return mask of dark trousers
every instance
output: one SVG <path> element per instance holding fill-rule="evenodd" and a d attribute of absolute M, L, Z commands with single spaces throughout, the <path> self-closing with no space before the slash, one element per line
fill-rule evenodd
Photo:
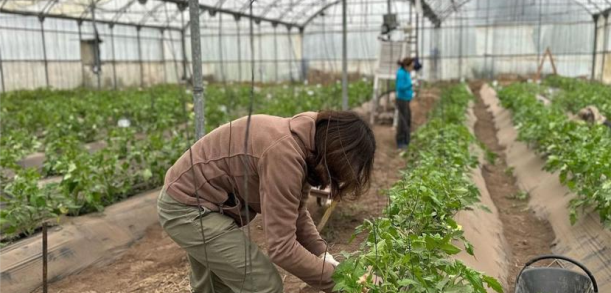
<path fill-rule="evenodd" d="M 399 115 L 398 120 L 398 124 L 396 136 L 396 141 L 398 145 L 409 145 L 410 141 L 411 116 L 410 101 L 400 100 L 396 100 L 396 104 L 398 111 Z"/>

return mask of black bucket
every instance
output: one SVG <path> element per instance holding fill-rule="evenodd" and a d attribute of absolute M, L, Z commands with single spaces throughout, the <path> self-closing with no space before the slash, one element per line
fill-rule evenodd
<path fill-rule="evenodd" d="M 576 261 L 566 257 L 554 255 L 540 256 L 531 260 L 523 267 L 516 280 L 515 293 L 598 293 L 598 288 L 594 277 L 586 267 Z M 552 267 L 544 267 L 528 268 L 531 264 L 546 259 L 563 260 L 571 263 L 582 269 L 587 275 L 587 276 L 568 269 Z"/>

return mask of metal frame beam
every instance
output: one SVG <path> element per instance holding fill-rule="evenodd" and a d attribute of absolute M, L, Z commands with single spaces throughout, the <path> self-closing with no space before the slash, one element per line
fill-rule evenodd
<path fill-rule="evenodd" d="M 430 22 L 436 27 L 442 26 L 441 25 L 442 21 L 431 6 L 424 0 L 421 1 L 424 16 L 429 19 Z M 408 0 L 414 5 L 416 4 L 416 0 Z"/>
<path fill-rule="evenodd" d="M 252 17 L 250 14 L 246 13 L 218 7 L 203 4 L 199 4 L 199 8 L 202 10 L 202 14 L 205 11 L 213 11 L 216 13 L 226 14 L 241 18 L 252 18 L 256 23 L 263 22 L 268 22 L 273 24 L 276 23 L 288 26 L 296 27 L 300 27 L 298 24 L 286 22 L 279 19 L 274 19 L 253 15 Z M 160 1 L 179 4 L 187 4 L 188 2 L 184 0 L 160 0 Z"/>
<path fill-rule="evenodd" d="M 2 92 L 6 92 L 7 91 L 5 87 L 5 77 L 3 69 L 2 60 L 1 49 L 0 52 L 0 84 L 2 88 Z"/>
<path fill-rule="evenodd" d="M 26 16 L 39 17 L 39 14 L 35 12 L 18 11 L 10 10 L 4 8 L 0 8 L 0 13 L 19 15 Z M 63 15 L 55 14 L 48 14 L 43 17 L 47 18 L 51 18 L 77 21 L 78 22 L 89 21 L 91 20 L 81 18 Z M 96 20 L 96 23 L 114 25 L 120 25 L 138 27 L 138 24 L 126 22 L 112 21 L 100 20 Z M 169 28 L 165 26 L 149 25 L 142 25 L 141 27 L 145 28 L 158 29 L 165 29 L 178 31 L 182 30 L 180 28 L 172 27 Z"/>
<path fill-rule="evenodd" d="M 122 15 L 138 0 L 132 0 L 118 10 L 118 12 L 112 17 L 112 21 L 114 22 L 118 21 L 121 16 Z"/>
<path fill-rule="evenodd" d="M 49 79 L 48 61 L 47 56 L 46 45 L 46 41 L 44 27 L 44 18 L 39 18 L 40 26 L 40 30 L 42 42 L 43 56 L 44 60 L 45 78 L 45 86 L 48 87 L 50 86 Z"/>
<path fill-rule="evenodd" d="M 336 1 L 329 3 L 318 10 L 305 21 L 302 25 L 302 27 L 306 27 L 308 25 L 318 16 L 327 9 L 335 5 L 340 4 L 342 0 L 336 0 Z"/>
<path fill-rule="evenodd" d="M 608 9 L 603 10 L 596 4 L 592 3 L 590 0 L 588 0 L 588 3 L 590 3 L 594 5 L 600 12 L 596 12 L 592 11 L 589 7 L 580 1 L 578 0 L 572 0 L 572 2 L 579 6 L 589 14 L 592 15 L 610 13 L 611 11 L 611 7 L 607 8 Z M 446 15 L 441 18 L 442 21 L 448 18 L 452 13 L 450 10 Z M 458 8 L 460 8 L 466 4 L 472 1 L 473 0 L 468 0 L 460 4 Z M 611 6 L 611 1 L 607 0 L 605 0 L 605 2 L 610 4 Z M 415 0 L 409 0 L 413 3 L 414 3 Z M 423 0 L 423 4 L 426 2 Z M 543 0 L 538 0 L 541 1 Z"/>
<path fill-rule="evenodd" d="M 148 21 L 149 18 L 153 16 L 153 14 L 157 12 L 160 8 L 166 5 L 166 3 L 164 2 L 160 2 L 159 4 L 152 9 L 148 11 L 147 12 L 138 23 L 138 26 L 141 26 L 147 23 L 145 22 Z"/>
<path fill-rule="evenodd" d="M 280 16 L 283 16 L 293 9 L 295 7 L 302 3 L 305 0 L 300 0 L 296 3 L 292 3 L 296 5 L 294 5 L 286 9 L 280 13 Z M 306 11 L 312 6 L 306 6 L 306 7 L 307 8 L 302 11 Z M 295 19 L 294 17 L 292 23 L 296 23 Z M 296 15 L 300 15 L 303 13 L 299 13 Z"/>
<path fill-rule="evenodd" d="M 43 8 L 39 14 L 39 17 L 44 17 L 53 7 L 59 0 L 53 0 L 49 2 L 47 2 L 47 3 Z"/>
<path fill-rule="evenodd" d="M 274 1 L 265 7 L 264 11 L 260 14 L 261 17 L 265 17 L 278 3 L 282 1 L 283 0 L 276 0 Z"/>

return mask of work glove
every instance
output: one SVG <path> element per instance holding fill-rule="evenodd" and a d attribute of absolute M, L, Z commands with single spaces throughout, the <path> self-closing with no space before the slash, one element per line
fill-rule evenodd
<path fill-rule="evenodd" d="M 334 258 L 330 253 L 326 252 L 325 253 L 319 256 L 319 258 L 323 259 L 326 262 L 336 267 L 339 265 L 339 262 L 336 260 Z"/>

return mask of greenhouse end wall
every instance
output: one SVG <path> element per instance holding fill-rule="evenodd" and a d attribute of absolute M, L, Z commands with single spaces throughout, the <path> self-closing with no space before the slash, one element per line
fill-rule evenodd
<path fill-rule="evenodd" d="M 459 12 L 446 19 L 438 29 L 427 22 L 419 30 L 419 56 L 424 62 L 424 69 L 420 76 L 426 80 L 450 80 L 480 78 L 495 78 L 508 75 L 533 77 L 547 47 L 551 50 L 559 74 L 572 77 L 585 77 L 611 84 L 611 26 L 608 16 L 598 17 L 596 35 L 595 23 L 590 16 L 564 21 L 549 16 L 544 22 L 506 21 L 482 20 L 473 15 Z M 324 27 L 325 19 L 317 18 L 300 34 L 295 28 L 291 31 L 264 23 L 255 27 L 252 43 L 248 35 L 248 22 L 244 20 L 236 21 L 226 15 L 227 22 L 223 30 L 210 25 L 202 27 L 202 53 L 204 78 L 211 81 L 250 81 L 253 59 L 255 82 L 279 82 L 299 80 L 316 72 L 326 72 L 338 76 L 341 72 L 342 33 L 338 26 Z M 0 31 L 1 91 L 36 88 L 49 86 L 53 88 L 97 87 L 97 76 L 82 58 L 83 42 L 94 40 L 93 23 L 48 18 L 42 23 L 35 17 L 0 13 Z M 188 61 L 191 54 L 190 36 L 187 30 L 184 36 L 178 31 L 143 28 L 121 25 L 110 26 L 97 24 L 96 28 L 101 39 L 100 50 L 101 65 L 100 86 L 104 88 L 149 86 L 155 84 L 180 82 L 190 75 L 192 64 Z M 368 76 L 374 75 L 379 54 L 379 30 L 374 22 L 368 26 L 350 25 L 348 33 L 348 72 Z M 544 75 L 552 72 L 551 63 L 546 59 L 543 69 Z M 393 36 L 395 40 L 404 38 L 400 33 Z"/>

